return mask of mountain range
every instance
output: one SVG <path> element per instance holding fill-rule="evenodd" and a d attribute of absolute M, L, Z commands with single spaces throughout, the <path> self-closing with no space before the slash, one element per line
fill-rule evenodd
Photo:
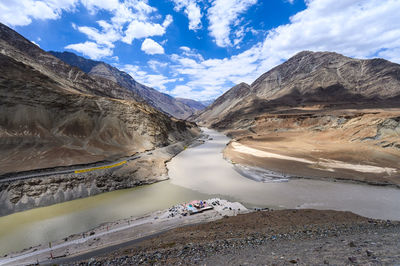
<path fill-rule="evenodd" d="M 400 186 L 400 65 L 381 59 L 355 59 L 331 52 L 301 52 L 262 75 L 251 84 L 239 83 L 214 101 L 201 102 L 180 98 L 175 98 L 139 83 L 131 75 L 103 62 L 86 59 L 69 52 L 46 52 L 5 25 L 0 25 L 0 175 L 51 168 L 118 160 L 127 156 L 141 154 L 140 160 L 132 160 L 123 167 L 105 172 L 37 179 L 0 184 L 3 214 L 112 190 L 160 181 L 166 178 L 166 162 L 192 142 L 201 132 L 196 124 L 217 129 L 233 138 L 223 153 L 225 157 L 235 163 L 235 167 L 241 164 L 299 177 L 348 179 L 375 184 Z"/>
<path fill-rule="evenodd" d="M 98 73 L 103 70 L 111 75 L 119 75 L 118 80 L 96 75 L 89 75 L 77 67 L 71 66 L 51 54 L 44 51 L 5 25 L 0 24 L 0 67 L 1 71 L 0 84 L 0 151 L 1 173 L 75 164 L 81 164 L 116 158 L 167 145 L 196 136 L 196 125 L 178 120 L 163 113 L 152 107 L 142 100 L 141 91 L 130 90 L 118 84 L 123 82 L 135 84 L 133 79 L 126 74 L 103 64 L 92 67 Z M 142 90 L 152 92 L 152 90 L 145 88 Z M 80 66 L 86 70 L 91 67 Z M 170 99 L 167 95 L 162 97 Z M 135 86 L 141 87 L 140 83 Z"/>
<path fill-rule="evenodd" d="M 70 52 L 61 52 L 49 51 L 49 53 L 60 59 L 69 65 L 77 67 L 95 79 L 98 78 L 110 80 L 127 89 L 131 94 L 128 98 L 132 98 L 138 101 L 143 101 L 149 104 L 155 108 L 165 113 L 180 119 L 184 119 L 192 115 L 205 107 L 200 103 L 196 101 L 187 99 L 176 99 L 168 94 L 162 93 L 154 89 L 144 85 L 138 82 L 127 73 L 120 70 L 110 65 L 100 61 L 96 61 L 84 58 Z M 120 95 L 120 99 L 126 97 L 126 95 Z"/>
<path fill-rule="evenodd" d="M 381 59 L 355 59 L 331 52 L 315 52 L 305 51 L 299 53 L 280 65 L 262 75 L 250 85 L 243 83 L 236 85 L 214 101 L 211 105 L 190 118 L 201 125 L 215 128 L 228 134 L 233 139 L 224 151 L 224 156 L 238 165 L 261 168 L 271 171 L 283 177 L 290 176 L 323 179 L 349 180 L 374 184 L 400 186 L 400 65 Z"/>
<path fill-rule="evenodd" d="M 301 107 L 319 105 L 325 108 L 378 107 L 400 107 L 400 65 L 381 59 L 364 60 L 351 58 L 332 52 L 315 52 L 305 51 L 299 53 L 285 62 L 262 75 L 250 85 L 243 83 L 239 84 L 226 92 L 198 115 L 196 121 L 219 128 L 234 128 L 236 123 L 240 120 L 254 119 L 256 116 L 283 106 L 290 107 Z"/>

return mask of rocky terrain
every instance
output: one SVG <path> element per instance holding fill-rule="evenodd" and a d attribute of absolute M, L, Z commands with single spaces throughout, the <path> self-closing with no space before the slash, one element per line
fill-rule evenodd
<path fill-rule="evenodd" d="M 199 131 L 195 124 L 175 119 L 142 102 L 137 101 L 135 93 L 110 80 L 102 78 L 93 78 L 77 68 L 69 65 L 41 49 L 8 27 L 0 24 L 0 173 L 3 177 L 8 173 L 78 164 L 84 164 L 100 161 L 113 161 L 120 157 L 127 156 L 184 141 L 189 141 L 198 135 Z M 77 178 L 77 182 L 64 182 L 59 179 L 33 180 L 31 185 L 28 180 L 9 184 L 2 184 L 2 200 L 10 199 L 8 204 L 27 206 L 41 206 L 52 200 L 38 200 L 37 193 L 42 192 L 51 194 L 60 201 L 90 194 L 93 192 L 71 193 L 75 196 L 55 196 L 64 185 L 73 191 L 85 191 L 79 186 L 94 181 L 83 176 Z M 129 180 L 121 184 L 97 190 L 102 191 L 127 187 L 143 182 L 139 171 L 135 176 L 140 178 L 136 180 Z M 50 183 L 42 189 L 33 189 L 37 185 Z M 125 179 L 126 175 L 118 175 L 114 178 Z M 21 207 L 7 207 L 7 211 Z M 155 165 L 149 164 L 149 173 Z M 132 173 L 138 170 L 132 167 Z M 155 177 L 149 174 L 149 180 Z"/>
<path fill-rule="evenodd" d="M 375 107 L 382 108 L 399 107 L 400 89 L 400 65 L 381 59 L 362 60 L 346 57 L 336 53 L 328 52 L 314 52 L 304 51 L 296 55 L 285 62 L 262 75 L 250 85 L 242 83 L 234 87 L 221 96 L 201 113 L 196 120 L 218 128 L 234 128 L 244 123 L 246 119 L 253 118 L 263 113 L 277 111 L 281 107 L 303 108 L 314 107 L 340 109 L 359 108 L 364 107 L 368 108 Z M 230 125 L 231 122 L 239 124 Z"/>
<path fill-rule="evenodd" d="M 130 265 L 135 264 L 174 265 L 180 264 L 221 265 L 263 265 L 267 264 L 286 265 L 298 264 L 303 265 L 316 265 L 377 264 L 397 264 L 400 260 L 398 251 L 399 247 L 398 239 L 400 232 L 400 224 L 396 222 L 372 220 L 347 212 L 306 210 L 266 210 L 245 214 L 241 214 L 212 222 L 178 228 L 119 250 L 94 257 L 80 262 L 71 263 L 68 265 Z"/>
<path fill-rule="evenodd" d="M 225 152 L 226 157 L 236 163 L 259 167 L 296 176 L 345 180 L 353 180 L 382 185 L 389 184 L 400 185 L 400 179 L 400 65 L 382 59 L 362 60 L 349 58 L 335 53 L 323 52 L 301 52 L 282 64 L 264 74 L 250 85 L 242 83 L 232 88 L 199 114 L 194 120 L 201 124 L 225 131 L 242 145 L 276 155 L 259 156 L 241 152 L 229 145 Z M 393 171 L 372 171 L 373 167 L 393 168 Z M 360 164 L 369 166 L 370 171 L 355 167 Z M 305 163 L 304 159 L 316 163 Z M 303 158 L 302 162 L 293 158 Z M 289 156 L 284 158 L 277 155 Z"/>
<path fill-rule="evenodd" d="M 184 119 L 190 116 L 199 110 L 198 105 L 193 105 L 193 100 L 185 101 L 173 98 L 172 96 L 162 93 L 154 89 L 141 84 L 135 80 L 128 74 L 110 65 L 103 62 L 87 59 L 76 55 L 70 52 L 57 52 L 52 51 L 48 52 L 68 64 L 79 68 L 95 79 L 103 79 L 110 80 L 127 89 L 133 95 L 126 95 L 122 94 L 118 96 L 121 99 L 135 99 L 139 101 L 144 101 L 160 111 L 173 116 L 177 118 Z"/>

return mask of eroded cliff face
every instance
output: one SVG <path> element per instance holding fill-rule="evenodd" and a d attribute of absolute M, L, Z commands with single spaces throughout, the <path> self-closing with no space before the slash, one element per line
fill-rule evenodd
<path fill-rule="evenodd" d="M 38 169 L 89 163 L 108 160 L 112 161 L 118 158 L 171 145 L 179 142 L 191 140 L 200 133 L 195 124 L 172 118 L 148 105 L 135 99 L 135 94 L 108 79 L 94 79 L 77 68 L 68 65 L 44 51 L 5 26 L 0 23 L 0 174 L 4 178 L 4 174 Z M 45 178 L 34 181 L 18 181 L 1 185 L 2 189 L 1 196 L 9 211 L 39 206 L 105 191 L 128 187 L 153 180 L 152 172 L 165 171 L 165 165 L 155 165 L 162 170 L 151 170 L 147 176 L 132 168 L 132 174 L 117 175 L 105 173 L 94 178 L 90 175 L 84 176 L 65 177 L 65 182 L 58 178 Z M 99 179 L 113 184 L 105 188 L 93 186 Z"/>

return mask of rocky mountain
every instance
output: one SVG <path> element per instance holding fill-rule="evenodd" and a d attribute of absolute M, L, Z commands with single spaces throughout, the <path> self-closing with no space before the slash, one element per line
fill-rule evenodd
<path fill-rule="evenodd" d="M 400 65 L 381 59 L 364 60 L 349 58 L 336 53 L 326 52 L 301 52 L 282 64 L 265 73 L 250 85 L 242 83 L 234 87 L 221 96 L 211 105 L 202 111 L 193 119 L 204 125 L 213 127 L 223 131 L 231 136 L 232 140 L 223 153 L 225 157 L 235 163 L 236 169 L 248 169 L 246 174 L 250 176 L 263 168 L 267 170 L 266 176 L 274 175 L 283 178 L 292 176 L 322 179 L 350 180 L 372 184 L 400 186 Z"/>
<path fill-rule="evenodd" d="M 195 100 L 183 98 L 176 98 L 176 100 L 188 106 L 197 111 L 203 110 L 206 106 L 201 102 Z"/>
<path fill-rule="evenodd" d="M 0 24 L 0 151 L 0 172 L 3 173 L 74 164 L 81 164 L 115 158 L 167 145 L 193 137 L 195 133 L 195 125 L 171 118 L 145 103 L 135 100 L 139 97 L 135 92 L 130 91 L 111 80 L 103 78 L 97 78 L 67 64 L 41 49 L 5 25 Z"/>
<path fill-rule="evenodd" d="M 154 107 L 161 111 L 180 119 L 184 119 L 195 113 L 197 109 L 186 105 L 183 101 L 179 101 L 171 96 L 160 92 L 154 89 L 141 84 L 135 80 L 128 74 L 110 65 L 103 62 L 87 59 L 76 55 L 70 52 L 58 52 L 50 51 L 51 54 L 68 64 L 79 68 L 91 76 L 97 78 L 102 78 L 110 80 L 116 83 L 134 94 L 139 96 L 136 100 L 143 100 Z M 123 94 L 121 98 L 125 97 Z"/>
<path fill-rule="evenodd" d="M 400 102 L 400 65 L 381 59 L 362 60 L 350 58 L 336 53 L 328 52 L 314 52 L 304 51 L 296 55 L 285 62 L 262 75 L 250 85 L 244 83 L 237 85 L 217 99 L 214 103 L 199 114 L 196 120 L 220 128 L 228 128 L 234 121 L 253 119 L 257 116 L 280 106 L 295 107 L 314 105 L 320 105 L 326 107 L 367 107 L 398 106 Z"/>
<path fill-rule="evenodd" d="M 221 118 L 229 115 L 232 110 L 232 108 L 241 102 L 245 96 L 249 93 L 250 87 L 247 83 L 240 83 L 229 90 L 222 95 L 218 98 L 210 105 L 196 116 L 196 115 L 192 116 L 191 119 L 203 124 L 208 125 L 213 125 L 219 122 Z"/>

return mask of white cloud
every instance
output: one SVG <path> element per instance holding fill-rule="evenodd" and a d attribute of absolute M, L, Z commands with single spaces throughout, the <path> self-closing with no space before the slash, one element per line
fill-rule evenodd
<path fill-rule="evenodd" d="M 382 49 L 387 49 L 391 50 L 400 47 L 400 21 L 397 16 L 400 12 L 400 1 L 394 0 L 383 1 L 377 0 L 356 0 L 358 1 L 344 0 L 340 1 L 334 0 L 307 0 L 307 9 L 294 15 L 290 20 L 290 24 L 280 26 L 270 31 L 263 44 L 262 54 L 265 59 L 274 57 L 276 63 L 281 59 L 286 59 L 298 52 L 303 50 L 324 51 L 335 51 L 352 57 L 367 58 L 372 56 Z"/>
<path fill-rule="evenodd" d="M 59 19 L 63 11 L 73 11 L 79 0 L 50 0 L 46 1 L 30 0 L 2 0 L 0 3 L 0 22 L 1 22 L 9 26 L 22 26 L 29 25 L 32 21 L 32 19 L 39 19 L 43 20 L 50 19 Z"/>
<path fill-rule="evenodd" d="M 155 23 L 148 22 L 135 20 L 130 23 L 126 31 L 125 32 L 125 37 L 121 40 L 126 43 L 131 44 L 134 39 L 139 39 L 154 36 L 160 36 L 164 35 L 166 31 L 166 27 L 168 27 L 172 21 L 172 17 L 168 14 L 162 25 Z"/>
<path fill-rule="evenodd" d="M 159 44 L 153 40 L 148 38 L 146 38 L 143 42 L 141 48 L 141 50 L 145 52 L 147 54 L 153 55 L 156 54 L 164 54 L 164 48 Z"/>
<path fill-rule="evenodd" d="M 106 46 L 102 47 L 95 43 L 93 42 L 87 41 L 83 43 L 71 44 L 64 48 L 74 50 L 83 54 L 91 58 L 96 60 L 101 58 L 103 57 L 110 56 L 113 54 L 112 49 Z"/>
<path fill-rule="evenodd" d="M 163 27 L 166 28 L 173 22 L 173 19 L 171 15 L 167 15 L 163 23 L 162 24 Z"/>
<path fill-rule="evenodd" d="M 76 29 L 82 33 L 86 34 L 87 35 L 89 39 L 94 41 L 98 44 L 101 45 L 105 45 L 108 47 L 113 48 L 115 44 L 112 44 L 121 38 L 121 34 L 108 23 L 102 20 L 96 22 L 101 26 L 102 30 L 101 32 L 97 29 L 93 27 L 82 26 L 80 27 L 75 26 Z"/>
<path fill-rule="evenodd" d="M 390 49 L 386 49 L 382 51 L 381 50 L 378 54 L 379 57 L 387 58 L 385 59 L 389 60 L 393 62 L 396 62 L 400 64 L 400 47 L 396 47 L 398 48 Z"/>
<path fill-rule="evenodd" d="M 188 86 L 184 85 L 178 85 L 171 91 L 171 95 L 176 97 L 187 98 L 191 98 L 193 97 L 193 93 L 192 89 Z"/>
<path fill-rule="evenodd" d="M 182 49 L 181 55 L 185 55 L 183 56 L 194 58 L 192 59 L 203 61 L 204 59 L 202 55 L 198 53 L 195 49 L 191 49 L 191 48 L 185 46 L 181 46 L 180 49 L 181 51 Z"/>
<path fill-rule="evenodd" d="M 2 0 L 0 3 L 0 21 L 10 26 L 22 26 L 30 24 L 33 19 L 58 19 L 64 11 L 71 12 L 76 10 L 79 4 L 82 4 L 90 13 L 94 15 L 101 10 L 105 10 L 111 14 L 111 18 L 107 21 L 103 20 L 97 21 L 99 27 L 91 27 L 72 23 L 72 28 L 86 35 L 90 41 L 76 44 L 67 45 L 66 48 L 81 52 L 89 56 L 94 59 L 98 59 L 105 56 L 109 56 L 113 54 L 112 50 L 115 42 L 120 41 L 131 44 L 134 39 L 139 39 L 154 36 L 161 36 L 165 34 L 167 27 L 173 22 L 172 15 L 167 15 L 162 23 L 157 22 L 160 18 L 159 14 L 155 14 L 157 10 L 149 5 L 147 0 L 126 0 L 122 1 L 116 0 L 99 1 L 94 0 L 9 0 Z M 89 50 L 83 52 L 84 47 Z"/>
<path fill-rule="evenodd" d="M 190 50 L 190 53 L 185 53 L 181 55 L 172 54 L 171 59 L 175 63 L 172 67 L 173 71 L 183 76 L 186 76 L 188 80 L 187 87 L 176 87 L 171 93 L 176 96 L 186 97 L 191 92 L 193 98 L 200 100 L 204 100 L 217 97 L 235 84 L 242 82 L 251 82 L 258 77 L 257 67 L 259 63 L 262 46 L 258 45 L 238 55 L 222 59 L 212 59 L 204 60 L 200 54 L 195 54 L 195 50 Z"/>
<path fill-rule="evenodd" d="M 81 3 L 88 9 L 90 13 L 94 14 L 99 10 L 103 9 L 105 10 L 112 11 L 116 9 L 119 5 L 119 0 L 109 0 L 105 1 L 91 0 L 81 0 Z"/>
<path fill-rule="evenodd" d="M 203 99 L 212 99 L 216 96 L 215 92 L 217 91 L 216 87 L 207 87 L 201 90 L 195 90 L 191 87 L 186 85 L 179 85 L 169 92 L 172 96 L 177 97 L 192 99 L 202 100 Z"/>
<path fill-rule="evenodd" d="M 112 15 L 108 21 L 104 20 L 97 21 L 98 27 L 78 26 L 72 23 L 72 27 L 84 34 L 92 41 L 96 44 L 98 49 L 92 44 L 90 44 L 91 52 L 90 54 L 95 55 L 97 60 L 102 57 L 112 55 L 112 51 L 117 41 L 121 41 L 131 45 L 134 39 L 140 39 L 155 36 L 163 36 L 166 32 L 166 28 L 174 21 L 171 15 L 166 16 L 161 24 L 159 21 L 161 17 L 156 13 L 157 9 L 149 5 L 147 0 L 126 0 L 121 2 L 117 0 L 105 1 L 85 0 L 81 0 L 82 4 L 93 14 L 101 10 L 106 10 Z M 148 53 L 163 53 L 163 48 L 158 44 L 150 43 L 147 41 L 142 46 L 142 50 Z M 80 49 L 85 46 L 88 46 L 87 42 L 66 47 L 72 49 L 77 47 Z M 97 50 L 98 53 L 92 52 Z"/>
<path fill-rule="evenodd" d="M 118 66 L 124 71 L 131 75 L 131 77 L 138 81 L 139 82 L 150 87 L 157 89 L 162 92 L 167 93 L 165 84 L 178 81 L 176 80 L 178 79 L 171 79 L 161 74 L 151 74 L 147 72 L 140 69 L 140 67 L 134 65 L 128 64 L 122 66 Z"/>
<path fill-rule="evenodd" d="M 217 45 L 221 47 L 225 47 L 232 46 L 232 43 L 230 39 L 231 26 L 237 26 L 240 22 L 239 15 L 243 13 L 251 6 L 257 3 L 257 0 L 214 0 L 211 7 L 209 8 L 207 16 L 210 23 L 209 27 L 210 35 L 214 38 Z"/>
<path fill-rule="evenodd" d="M 178 12 L 182 10 L 183 9 L 185 13 L 189 20 L 189 29 L 192 30 L 196 30 L 201 29 L 202 25 L 201 21 L 202 15 L 201 9 L 200 8 L 197 4 L 195 0 L 171 0 L 173 1 L 175 5 L 174 10 Z"/>
<path fill-rule="evenodd" d="M 191 49 L 189 47 L 185 46 L 181 46 L 180 49 L 184 51 L 189 52 Z"/>
<path fill-rule="evenodd" d="M 157 72 L 162 68 L 164 68 L 168 66 L 168 63 L 164 62 L 160 62 L 155 60 L 149 60 L 148 63 L 148 65 L 153 71 Z"/>

